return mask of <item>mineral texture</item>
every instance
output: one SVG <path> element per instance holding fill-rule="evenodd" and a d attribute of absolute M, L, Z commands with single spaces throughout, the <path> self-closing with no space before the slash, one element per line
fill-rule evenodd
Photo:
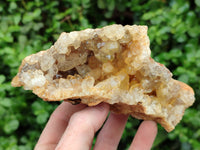
<path fill-rule="evenodd" d="M 177 124 L 182 119 L 185 109 L 193 104 L 194 100 L 194 92 L 189 86 L 181 82 L 172 79 L 172 75 L 168 69 L 163 65 L 156 62 L 150 57 L 151 52 L 149 47 L 150 43 L 147 34 L 147 26 L 112 25 L 97 29 L 88 29 L 81 31 L 76 31 L 68 33 L 63 32 L 53 46 L 47 50 L 28 56 L 23 60 L 18 73 L 11 82 L 13 87 L 24 86 L 24 90 L 31 90 L 44 100 L 51 101 L 57 101 L 64 100 L 76 104 L 81 102 L 90 106 L 97 105 L 98 103 L 105 102 L 110 104 L 111 111 L 118 113 L 129 114 L 138 119 L 153 120 L 161 124 L 168 132 L 172 131 Z"/>

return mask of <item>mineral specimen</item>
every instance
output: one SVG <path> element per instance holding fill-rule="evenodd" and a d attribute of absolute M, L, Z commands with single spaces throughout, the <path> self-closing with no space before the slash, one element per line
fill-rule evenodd
<path fill-rule="evenodd" d="M 193 104 L 194 100 L 194 92 L 189 86 L 181 82 L 172 79 L 172 75 L 168 69 L 163 65 L 156 62 L 150 57 L 151 52 L 149 46 L 149 39 L 147 35 L 147 26 L 111 25 L 98 29 L 88 29 L 81 31 L 76 31 L 68 33 L 63 32 L 53 46 L 49 49 L 27 57 L 23 61 L 17 74 L 12 81 L 12 86 L 24 86 L 24 90 L 33 90 L 33 92 L 44 100 L 55 101 L 65 100 L 76 104 L 81 102 L 90 106 L 103 102 L 109 103 L 111 107 L 111 111 L 118 113 L 129 114 L 136 118 L 147 120 L 153 120 L 161 124 L 168 132 L 172 131 L 178 122 L 182 119 L 185 109 Z"/>

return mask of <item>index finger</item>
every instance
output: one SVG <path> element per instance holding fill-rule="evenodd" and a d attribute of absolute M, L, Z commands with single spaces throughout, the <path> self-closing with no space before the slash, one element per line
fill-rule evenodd
<path fill-rule="evenodd" d="M 66 128 L 68 124 L 69 118 L 70 120 L 71 115 L 80 110 L 81 110 L 87 106 L 82 104 L 77 105 L 73 105 L 67 102 L 62 102 L 62 104 L 60 104 L 52 114 L 41 135 L 37 144 L 35 148 L 35 150 L 43 148 L 48 146 L 49 149 L 54 149 L 57 144 L 59 141 Z M 50 146 L 52 148 L 49 148 L 49 144 Z"/>
<path fill-rule="evenodd" d="M 107 116 L 109 111 L 109 105 L 104 103 L 102 103 L 95 106 L 86 108 L 72 115 L 72 116 L 70 119 L 69 124 L 64 133 L 56 148 L 56 149 L 63 150 L 67 149 L 74 150 L 87 150 L 90 148 L 95 132 L 101 127 Z"/>

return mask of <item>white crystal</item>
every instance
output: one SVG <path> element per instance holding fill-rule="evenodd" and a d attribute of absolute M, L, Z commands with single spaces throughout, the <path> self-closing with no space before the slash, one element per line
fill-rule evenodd
<path fill-rule="evenodd" d="M 44 76 L 43 72 L 40 70 L 36 70 L 32 72 L 23 72 L 21 75 L 23 79 L 23 81 L 28 89 L 32 89 L 34 87 L 42 87 L 46 82 L 46 78 Z"/>
<path fill-rule="evenodd" d="M 55 60 L 52 55 L 48 54 L 49 53 L 44 53 L 43 57 L 40 59 L 40 65 L 42 70 L 45 71 L 49 70 L 53 65 L 55 62 Z"/>

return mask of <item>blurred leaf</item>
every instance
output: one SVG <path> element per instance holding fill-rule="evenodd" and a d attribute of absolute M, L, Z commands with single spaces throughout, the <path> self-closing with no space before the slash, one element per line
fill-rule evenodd
<path fill-rule="evenodd" d="M 193 149 L 194 150 L 199 150 L 200 146 L 200 145 L 199 141 L 192 139 L 190 141 L 191 145 L 192 143 Z"/>
<path fill-rule="evenodd" d="M 189 35 L 194 38 L 200 35 L 200 27 L 198 26 L 194 26 L 196 27 L 191 27 L 188 32 Z"/>
<path fill-rule="evenodd" d="M 9 98 L 5 98 L 1 100 L 0 101 L 0 105 L 6 107 L 7 107 L 7 108 L 12 106 L 12 103 L 10 99 Z"/>
<path fill-rule="evenodd" d="M 160 34 L 165 34 L 169 32 L 170 32 L 171 28 L 168 26 L 166 26 L 164 27 L 159 30 Z"/>
<path fill-rule="evenodd" d="M 5 107 L 4 107 L 0 105 L 0 118 L 3 116 L 6 111 Z"/>
<path fill-rule="evenodd" d="M 115 0 L 107 0 L 108 5 L 108 9 L 109 11 L 113 11 L 115 7 Z"/>
<path fill-rule="evenodd" d="M 0 4 L 0 12 L 4 11 L 3 10 L 3 8 Z"/>
<path fill-rule="evenodd" d="M 195 0 L 195 4 L 199 7 L 200 7 L 200 0 Z"/>
<path fill-rule="evenodd" d="M 20 45 L 20 49 L 23 50 L 25 46 L 27 41 L 27 37 L 24 35 L 19 35 L 18 40 L 18 41 Z"/>
<path fill-rule="evenodd" d="M 15 119 L 11 120 L 8 122 L 7 123 L 4 127 L 4 131 L 7 133 L 10 133 L 16 130 L 19 126 L 19 121 Z"/>
<path fill-rule="evenodd" d="M 44 25 L 42 24 L 44 23 L 36 23 L 33 25 L 33 29 L 36 31 L 40 30 Z"/>
<path fill-rule="evenodd" d="M 25 23 L 27 23 L 33 20 L 32 15 L 32 13 L 25 13 L 23 16 L 22 22 Z"/>
<path fill-rule="evenodd" d="M 150 20 L 152 24 L 161 24 L 161 22 L 162 22 L 164 18 L 162 16 L 158 16 L 154 18 L 151 18 Z"/>
<path fill-rule="evenodd" d="M 188 75 L 184 74 L 183 74 L 179 76 L 178 79 L 180 81 L 185 82 L 183 83 L 188 83 L 189 80 Z"/>
<path fill-rule="evenodd" d="M 43 111 L 43 105 L 37 101 L 36 101 L 32 104 L 32 108 L 35 112 L 36 115 L 37 113 L 38 110 L 41 111 L 39 110 Z"/>
<path fill-rule="evenodd" d="M 82 4 L 83 8 L 84 8 L 86 9 L 90 7 L 90 0 L 82 0 Z"/>
<path fill-rule="evenodd" d="M 181 150 L 191 150 L 191 145 L 189 143 L 185 142 L 181 144 Z"/>
<path fill-rule="evenodd" d="M 33 13 L 33 17 L 36 18 L 40 16 L 41 14 L 41 9 L 37 8 L 39 9 L 35 9 Z"/>
<path fill-rule="evenodd" d="M 20 27 L 16 25 L 14 26 L 10 26 L 8 29 L 9 32 L 16 32 L 20 31 Z"/>
<path fill-rule="evenodd" d="M 113 13 L 112 11 L 107 11 L 105 14 L 106 19 L 107 18 L 111 18 L 111 17 Z"/>
<path fill-rule="evenodd" d="M 0 75 L 0 84 L 2 84 L 5 80 L 6 79 L 4 75 Z"/>
<path fill-rule="evenodd" d="M 178 35 L 176 36 L 177 42 L 180 42 L 181 43 L 186 41 L 187 40 L 187 36 L 184 34 L 180 34 L 182 35 Z"/>
<path fill-rule="evenodd" d="M 11 34 L 12 33 L 7 33 L 3 35 L 5 36 L 1 38 L 6 42 L 11 43 L 13 42 L 13 38 Z"/>
<path fill-rule="evenodd" d="M 105 0 L 97 0 L 97 4 L 100 9 L 104 9 L 105 8 L 105 4 L 107 4 L 103 1 Z"/>
<path fill-rule="evenodd" d="M 196 110 L 192 109 L 187 109 L 185 113 L 184 120 L 184 122 L 189 123 L 195 127 L 195 128 L 199 128 L 200 126 L 200 112 Z M 195 119 L 195 121 L 191 121 L 194 119 Z"/>
<path fill-rule="evenodd" d="M 49 114 L 47 113 L 42 113 L 38 115 L 36 119 L 37 121 L 37 123 L 42 124 L 44 124 L 47 120 L 49 116 Z"/>
<path fill-rule="evenodd" d="M 187 14 L 186 23 L 190 25 L 191 25 L 191 28 L 196 19 L 196 16 L 194 12 L 193 11 L 189 11 Z"/>
<path fill-rule="evenodd" d="M 147 20 L 151 19 L 156 15 L 155 12 L 149 12 L 145 13 L 142 17 L 143 20 Z"/>
<path fill-rule="evenodd" d="M 184 13 L 184 12 L 188 11 L 189 7 L 189 5 L 187 1 L 185 2 L 183 2 L 180 6 L 179 4 L 177 12 L 180 14 L 180 13 Z"/>
<path fill-rule="evenodd" d="M 17 4 L 15 2 L 11 2 L 10 5 L 9 10 L 13 10 L 17 8 Z"/>

